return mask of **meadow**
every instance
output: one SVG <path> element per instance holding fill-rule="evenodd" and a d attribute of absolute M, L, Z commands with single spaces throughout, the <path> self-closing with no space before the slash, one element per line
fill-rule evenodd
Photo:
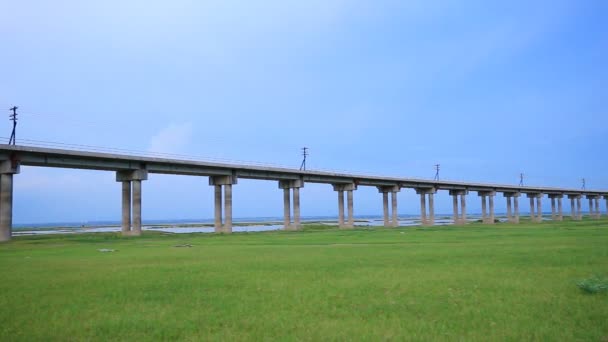
<path fill-rule="evenodd" d="M 579 221 L 461 226 L 390 228 L 361 228 L 348 230 L 312 225 L 299 232 L 240 233 L 231 235 L 146 233 L 140 238 L 125 238 L 113 233 L 48 236 L 22 236 L 0 246 L 0 341 L 43 341 L 244 340 L 389 340 L 436 341 L 608 341 L 608 297 L 606 293 L 588 294 L 577 287 L 577 282 L 592 275 L 608 275 L 608 219 Z"/>

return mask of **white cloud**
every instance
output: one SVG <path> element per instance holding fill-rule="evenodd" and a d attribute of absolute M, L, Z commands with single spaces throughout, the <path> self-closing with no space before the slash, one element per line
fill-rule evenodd
<path fill-rule="evenodd" d="M 183 153 L 186 146 L 191 142 L 192 134 L 192 124 L 188 122 L 188 123 L 175 124 L 175 123 L 170 124 L 161 130 L 161 131 L 151 138 L 148 149 L 149 152 L 176 153 Z"/>

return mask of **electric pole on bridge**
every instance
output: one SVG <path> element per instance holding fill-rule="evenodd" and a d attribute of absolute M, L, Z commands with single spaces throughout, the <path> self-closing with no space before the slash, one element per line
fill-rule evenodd
<path fill-rule="evenodd" d="M 306 159 L 309 154 L 308 153 L 308 149 L 307 147 L 303 147 L 302 150 L 303 160 L 300 167 L 300 170 L 306 170 Z"/>
<path fill-rule="evenodd" d="M 9 116 L 9 120 L 13 121 L 13 127 L 11 135 L 8 144 L 16 145 L 16 134 L 17 116 L 17 112 L 18 106 L 14 106 L 8 110 L 12 111 L 12 112 Z"/>
<path fill-rule="evenodd" d="M 524 186 L 524 174 L 522 173 L 520 173 L 520 178 L 519 185 L 520 187 Z"/>
<path fill-rule="evenodd" d="M 434 167 L 436 171 L 435 175 L 434 180 L 438 181 L 439 179 L 440 164 L 435 164 Z"/>
<path fill-rule="evenodd" d="M 582 189 L 585 190 L 586 188 L 586 182 L 585 178 L 583 178 L 581 179 L 582 183 Z"/>

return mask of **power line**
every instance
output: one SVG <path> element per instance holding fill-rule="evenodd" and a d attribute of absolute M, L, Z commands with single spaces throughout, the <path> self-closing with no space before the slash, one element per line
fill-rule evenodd
<path fill-rule="evenodd" d="M 9 120 L 13 121 L 13 127 L 11 135 L 8 144 L 16 145 L 16 136 L 17 116 L 17 111 L 18 107 L 17 106 L 13 106 L 13 107 L 9 109 L 13 113 L 9 115 Z"/>
<path fill-rule="evenodd" d="M 308 149 L 307 147 L 303 147 L 302 150 L 303 160 L 300 167 L 300 170 L 306 170 L 306 160 L 308 155 Z"/>

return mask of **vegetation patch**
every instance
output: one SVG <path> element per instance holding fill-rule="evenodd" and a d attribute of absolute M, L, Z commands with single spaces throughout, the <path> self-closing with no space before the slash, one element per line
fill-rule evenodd
<path fill-rule="evenodd" d="M 588 278 L 580 280 L 577 285 L 584 293 L 591 294 L 603 293 L 608 291 L 608 276 L 604 276 L 596 274 Z"/>

